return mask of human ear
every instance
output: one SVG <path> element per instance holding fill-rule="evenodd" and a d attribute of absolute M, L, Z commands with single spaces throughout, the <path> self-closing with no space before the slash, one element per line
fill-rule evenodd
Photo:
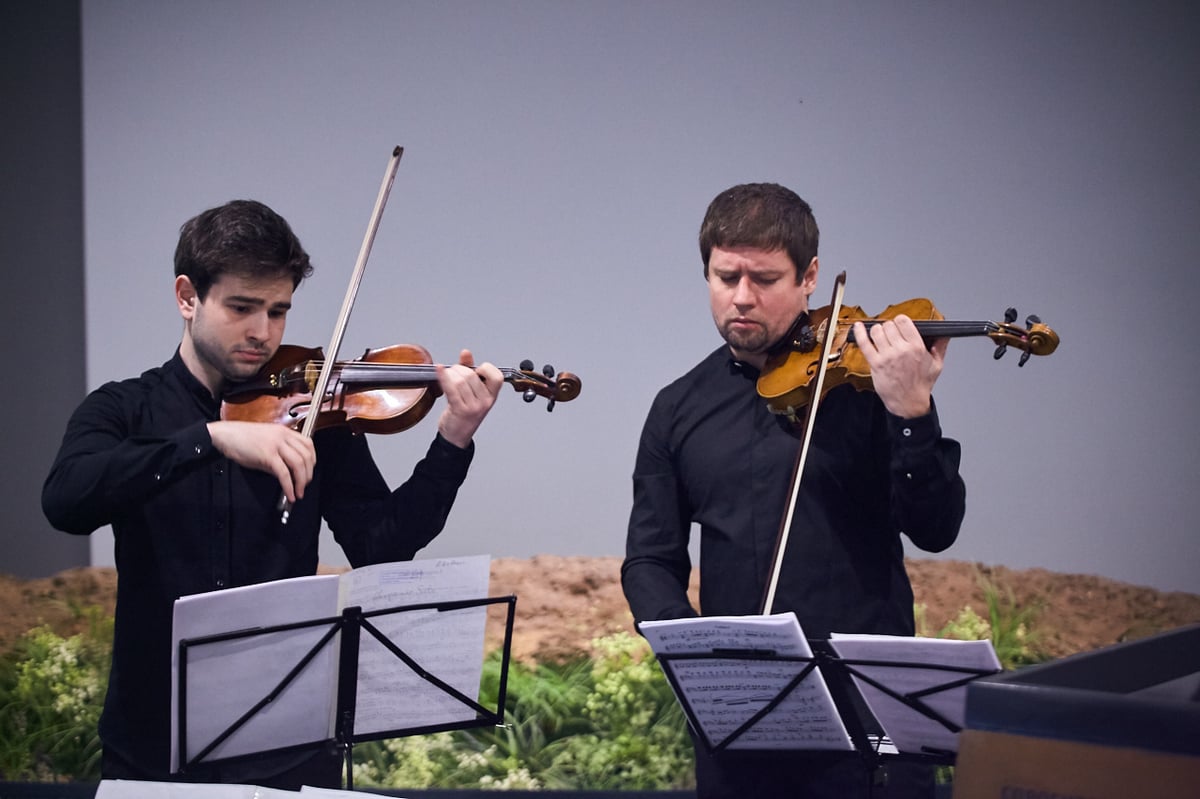
<path fill-rule="evenodd" d="M 811 295 L 815 289 L 817 281 L 819 266 L 818 257 L 813 257 L 800 281 L 806 295 Z"/>
<path fill-rule="evenodd" d="M 194 315 L 198 296 L 194 286 L 187 276 L 180 275 L 176 278 L 174 286 L 176 301 L 182 317 L 186 320 L 191 320 Z"/>

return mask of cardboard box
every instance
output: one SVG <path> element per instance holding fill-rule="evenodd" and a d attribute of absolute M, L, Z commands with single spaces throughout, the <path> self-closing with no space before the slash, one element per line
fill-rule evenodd
<path fill-rule="evenodd" d="M 961 735 L 953 792 L 954 799 L 1116 799 L 1152 797 L 1187 799 L 1200 796 L 1200 624 L 1147 638 L 974 681 L 967 689 L 966 728 Z"/>

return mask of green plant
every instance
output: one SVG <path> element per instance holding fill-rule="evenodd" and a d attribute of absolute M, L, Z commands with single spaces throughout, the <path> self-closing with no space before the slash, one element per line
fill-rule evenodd
<path fill-rule="evenodd" d="M 557 664 L 511 664 L 508 676 L 504 725 L 372 743 L 356 749 L 355 781 L 364 785 L 393 788 L 442 787 L 596 789 L 655 789 L 690 786 L 693 757 L 682 714 L 647 645 L 641 638 L 622 633 L 593 641 L 596 657 Z M 498 693 L 500 657 L 495 653 L 486 660 L 481 693 L 483 704 L 493 707 Z"/>
<path fill-rule="evenodd" d="M 624 632 L 592 641 L 597 655 L 591 666 L 592 687 L 583 709 L 584 716 L 592 724 L 592 730 L 565 739 L 548 773 L 553 782 L 566 787 L 615 790 L 676 788 L 690 786 L 693 772 L 693 753 L 682 713 L 666 680 L 644 639 Z"/>
<path fill-rule="evenodd" d="M 1038 602 L 1021 607 L 1011 590 L 980 573 L 978 579 L 987 609 L 987 618 L 983 618 L 969 605 L 965 605 L 951 621 L 930 636 L 924 605 L 914 604 L 914 613 L 917 635 L 927 637 L 950 638 L 960 640 L 990 640 L 1003 668 L 1010 669 L 1043 661 L 1045 657 L 1037 648 L 1037 635 L 1033 625 L 1042 608 Z"/>
<path fill-rule="evenodd" d="M 1008 669 L 1040 662 L 1047 658 L 1037 650 L 1037 637 L 1033 627 L 1034 621 L 1041 611 L 1040 604 L 1034 603 L 1025 607 L 1019 606 L 1011 589 L 1006 587 L 1002 589 L 996 583 L 981 576 L 980 580 L 987 605 L 993 646 L 1002 665 Z"/>
<path fill-rule="evenodd" d="M 98 780 L 100 747 L 97 728 L 111 662 L 112 619 L 98 607 L 81 607 L 78 614 L 88 622 L 86 632 L 63 638 L 47 627 L 38 627 L 26 633 L 0 665 L 0 776 L 7 780 Z"/>
<path fill-rule="evenodd" d="M 960 609 L 957 615 L 952 619 L 937 633 L 935 637 L 967 641 L 984 640 L 992 640 L 992 629 L 988 621 L 979 616 L 969 604 Z"/>

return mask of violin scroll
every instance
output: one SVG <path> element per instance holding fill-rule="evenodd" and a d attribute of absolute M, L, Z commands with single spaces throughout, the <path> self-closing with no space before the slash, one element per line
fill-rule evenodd
<path fill-rule="evenodd" d="M 518 370 L 502 370 L 506 381 L 513 385 L 514 390 L 521 392 L 523 400 L 528 403 L 533 401 L 539 396 L 548 399 L 547 412 L 552 411 L 558 401 L 566 402 L 575 399 L 581 392 L 581 381 L 577 376 L 569 372 L 556 374 L 554 368 L 548 364 L 544 365 L 540 373 L 534 371 L 533 362 L 527 359 L 522 361 Z"/>
<path fill-rule="evenodd" d="M 1006 310 L 1004 323 L 994 325 L 994 329 L 986 334 L 998 343 L 993 355 L 994 359 L 999 359 L 1005 354 L 1007 347 L 1012 346 L 1023 352 L 1017 366 L 1024 366 L 1031 355 L 1048 355 L 1055 351 L 1059 342 L 1058 334 L 1047 326 L 1041 323 L 1041 319 L 1035 315 L 1031 315 L 1026 318 L 1024 328 L 1015 325 L 1017 313 L 1014 307 Z"/>

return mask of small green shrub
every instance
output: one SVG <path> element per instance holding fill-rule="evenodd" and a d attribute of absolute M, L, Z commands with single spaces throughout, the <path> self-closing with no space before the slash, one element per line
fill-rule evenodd
<path fill-rule="evenodd" d="M 1010 588 L 1002 588 L 986 578 L 981 578 L 988 610 L 992 642 L 1002 666 L 1009 669 L 1044 661 L 1048 658 L 1037 649 L 1037 637 L 1032 625 L 1042 609 L 1040 604 L 1036 603 L 1020 608 Z"/>
<path fill-rule="evenodd" d="M 598 654 L 591 664 L 591 688 L 581 711 L 593 729 L 564 739 L 548 771 L 548 778 L 561 787 L 606 790 L 650 790 L 691 786 L 694 757 L 683 714 L 645 639 L 626 633 L 620 633 L 592 641 Z"/>
<path fill-rule="evenodd" d="M 659 789 L 690 786 L 692 778 L 692 749 L 679 706 L 644 640 L 624 632 L 594 641 L 595 659 L 533 666 L 509 664 L 504 726 L 409 737 L 361 745 L 355 749 L 355 785 L 388 788 L 469 787 L 484 789 Z M 499 679 L 499 654 L 494 652 L 486 661 L 481 698 L 484 706 L 495 706 Z"/>
<path fill-rule="evenodd" d="M 86 632 L 63 638 L 47 627 L 36 628 L 23 635 L 12 652 L 0 662 L 0 778 L 10 781 L 98 780 L 100 744 L 97 732 L 111 661 L 112 618 L 99 607 L 85 607 L 78 612 L 89 622 Z"/>
<path fill-rule="evenodd" d="M 965 605 L 952 620 L 935 633 L 930 634 L 924 606 L 914 605 L 917 635 L 925 637 L 949 638 L 959 640 L 990 640 L 1003 668 L 1010 669 L 1043 661 L 1047 658 L 1037 648 L 1037 640 L 1034 623 L 1042 607 L 1036 603 L 1023 607 L 1019 606 L 1011 590 L 1003 587 L 980 574 L 979 581 L 987 608 L 987 618 L 983 618 L 969 605 Z"/>

